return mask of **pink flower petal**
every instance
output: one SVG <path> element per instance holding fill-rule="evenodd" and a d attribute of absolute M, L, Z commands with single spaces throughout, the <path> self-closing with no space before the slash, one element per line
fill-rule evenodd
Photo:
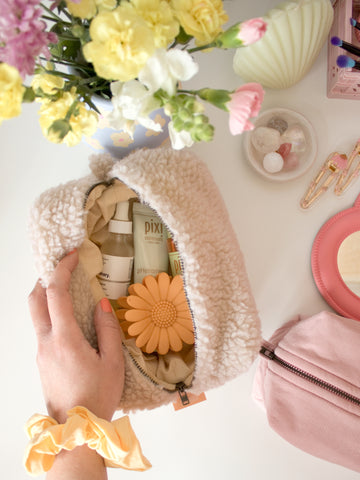
<path fill-rule="evenodd" d="M 243 46 L 247 46 L 260 40 L 266 32 L 267 27 L 267 23 L 261 18 L 254 18 L 241 23 L 241 28 L 238 35 L 238 38 L 243 41 Z"/>
<path fill-rule="evenodd" d="M 231 99 L 226 105 L 229 111 L 229 128 L 232 135 L 236 135 L 248 130 L 252 130 L 255 126 L 248 119 L 258 115 L 264 96 L 264 91 L 260 84 L 256 83 L 248 83 L 240 87 L 231 95 Z"/>

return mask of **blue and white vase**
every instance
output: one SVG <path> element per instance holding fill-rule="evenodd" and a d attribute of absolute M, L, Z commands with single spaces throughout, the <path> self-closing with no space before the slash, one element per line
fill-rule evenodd
<path fill-rule="evenodd" d="M 170 146 L 169 134 L 167 126 L 170 118 L 164 113 L 163 109 L 159 109 L 152 112 L 149 116 L 157 123 L 161 124 L 162 131 L 158 132 L 148 129 L 139 124 L 135 128 L 133 138 L 127 133 L 123 131 L 119 131 L 111 127 L 104 113 L 112 111 L 112 105 L 110 101 L 97 96 L 93 101 L 101 113 L 97 131 L 90 137 L 84 137 L 84 142 L 89 145 L 92 149 L 98 153 L 109 153 L 116 158 L 123 158 L 136 149 L 145 147 L 148 148 L 155 148 L 164 145 Z"/>

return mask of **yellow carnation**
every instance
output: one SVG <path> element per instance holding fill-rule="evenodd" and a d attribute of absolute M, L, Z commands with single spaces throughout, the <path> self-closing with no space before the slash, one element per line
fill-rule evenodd
<path fill-rule="evenodd" d="M 133 11 L 144 19 L 149 27 L 153 31 L 155 44 L 155 48 L 166 48 L 167 45 L 175 39 L 179 32 L 179 23 L 175 16 L 175 13 L 167 0 L 132 0 L 131 2 L 123 4 L 123 7 Z"/>
<path fill-rule="evenodd" d="M 79 17 L 83 19 L 90 19 L 94 17 L 99 12 L 103 10 L 111 10 L 115 8 L 117 4 L 117 0 L 80 0 L 80 3 L 75 3 L 70 0 L 65 0 L 70 13 L 76 17 Z"/>
<path fill-rule="evenodd" d="M 90 27 L 90 35 L 92 40 L 83 47 L 83 52 L 87 61 L 93 63 L 96 73 L 101 77 L 110 80 L 114 80 L 127 81 L 136 78 L 139 72 L 143 67 L 148 59 L 153 53 L 155 49 L 155 45 L 152 31 L 148 26 L 145 20 L 121 5 L 111 12 L 100 12 L 92 21 Z"/>
<path fill-rule="evenodd" d="M 36 92 L 39 88 L 44 93 L 49 95 L 53 95 L 55 94 L 64 87 L 64 79 L 58 76 L 53 75 L 45 73 L 41 74 L 38 74 L 34 76 L 31 84 L 33 89 Z"/>
<path fill-rule="evenodd" d="M 197 45 L 205 45 L 212 42 L 222 30 L 222 25 L 228 21 L 228 17 L 223 8 L 222 0 L 171 0 L 171 4 L 181 25 L 187 34 L 194 37 Z"/>
<path fill-rule="evenodd" d="M 70 92 L 65 92 L 59 100 L 43 103 L 39 111 L 40 117 L 39 122 L 44 135 L 53 143 L 65 143 L 69 146 L 73 146 L 77 144 L 81 141 L 82 135 L 91 136 L 95 131 L 97 127 L 97 122 L 98 118 L 96 113 L 87 109 L 83 102 L 78 103 L 74 112 L 70 117 L 68 123 L 71 127 L 69 131 L 62 140 L 57 130 L 51 128 L 56 121 L 65 120 L 69 110 L 76 99 L 76 93 L 74 89 Z"/>
<path fill-rule="evenodd" d="M 17 69 L 5 63 L 0 63 L 0 124 L 5 119 L 9 119 L 18 116 L 21 112 L 21 105 L 25 88 L 22 84 L 22 79 Z"/>

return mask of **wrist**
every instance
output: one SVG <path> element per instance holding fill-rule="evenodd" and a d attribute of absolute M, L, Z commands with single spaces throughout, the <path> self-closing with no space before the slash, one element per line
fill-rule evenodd
<path fill-rule="evenodd" d="M 56 456 L 52 467 L 47 474 L 47 480 L 54 480 L 60 478 L 66 478 L 66 480 L 103 480 L 107 479 L 107 475 L 104 460 L 95 450 L 90 449 L 87 445 L 77 447 L 71 451 L 63 450 Z"/>
<path fill-rule="evenodd" d="M 85 407 L 78 406 L 68 411 L 68 418 L 64 424 L 60 424 L 53 418 L 36 414 L 31 417 L 27 423 L 26 428 L 30 441 L 25 453 L 25 467 L 30 474 L 36 475 L 50 470 L 54 463 L 57 455 L 61 454 L 62 459 L 57 465 L 62 465 L 63 461 L 70 462 L 78 455 L 89 458 L 98 463 L 97 471 L 100 469 L 99 459 L 95 456 L 96 452 L 104 459 L 102 461 L 106 467 L 118 467 L 142 471 L 152 467 L 147 459 L 143 456 L 139 442 L 131 427 L 128 415 L 110 422 L 95 415 Z M 72 451 L 83 445 L 87 450 L 79 450 L 72 456 L 63 455 L 62 451 Z M 95 452 L 88 451 L 90 449 Z"/>

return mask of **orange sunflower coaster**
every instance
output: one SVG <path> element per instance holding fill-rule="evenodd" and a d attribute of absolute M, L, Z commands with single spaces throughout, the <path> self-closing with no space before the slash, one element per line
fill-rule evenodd
<path fill-rule="evenodd" d="M 162 355 L 166 354 L 170 350 L 177 352 L 183 348 L 183 342 L 190 345 L 194 344 L 194 332 L 191 314 L 185 294 L 182 277 L 178 275 L 171 279 L 167 273 L 163 272 L 154 277 L 149 275 L 144 278 L 142 284 L 138 283 L 129 286 L 129 296 L 118 299 L 120 308 L 116 313 L 125 332 L 131 337 L 136 337 L 136 345 L 147 353 L 157 352 Z"/>

